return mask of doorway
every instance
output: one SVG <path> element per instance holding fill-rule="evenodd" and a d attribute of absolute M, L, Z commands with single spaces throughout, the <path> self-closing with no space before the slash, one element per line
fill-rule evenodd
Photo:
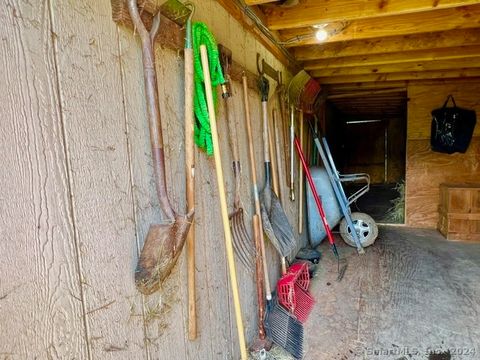
<path fill-rule="evenodd" d="M 369 174 L 371 182 L 370 190 L 352 205 L 352 210 L 367 213 L 380 223 L 404 223 L 404 190 L 406 147 L 406 106 L 407 98 L 405 90 L 396 93 L 360 94 L 354 97 L 333 97 L 326 102 L 326 128 L 327 138 L 332 148 L 332 152 L 340 172 L 344 174 L 355 173 L 365 173 Z M 349 194 L 358 188 L 354 183 L 346 186 L 346 190 Z"/>

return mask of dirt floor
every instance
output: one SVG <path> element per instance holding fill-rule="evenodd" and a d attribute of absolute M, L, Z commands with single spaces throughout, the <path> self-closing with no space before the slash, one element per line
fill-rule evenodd
<path fill-rule="evenodd" d="M 336 282 L 337 265 L 326 243 L 320 245 L 322 258 L 310 290 L 318 301 L 305 327 L 306 343 L 305 359 L 313 360 L 388 359 L 427 359 L 432 360 L 455 359 L 480 359 L 480 244 L 446 241 L 437 231 L 414 229 L 403 227 L 381 227 L 377 241 L 363 256 L 358 256 L 353 248 L 348 247 L 339 239 L 341 255 L 347 257 L 348 267 L 342 282 Z"/>

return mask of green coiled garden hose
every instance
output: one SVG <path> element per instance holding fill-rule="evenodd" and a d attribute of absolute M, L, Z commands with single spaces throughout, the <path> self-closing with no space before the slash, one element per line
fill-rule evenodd
<path fill-rule="evenodd" d="M 212 87 L 215 106 L 217 103 L 217 97 L 215 87 L 225 82 L 220 62 L 218 47 L 215 38 L 204 23 L 200 22 L 196 22 L 192 26 L 193 49 L 194 65 L 194 84 L 195 88 L 194 105 L 194 110 L 196 119 L 194 133 L 195 143 L 209 155 L 213 155 L 213 148 L 212 137 L 207 106 L 204 81 L 200 53 L 200 45 L 204 44 L 207 48 Z"/>

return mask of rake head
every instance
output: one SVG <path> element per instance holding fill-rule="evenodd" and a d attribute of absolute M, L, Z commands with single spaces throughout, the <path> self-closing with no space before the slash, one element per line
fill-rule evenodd
<path fill-rule="evenodd" d="M 249 235 L 246 229 L 244 219 L 243 212 L 243 208 L 236 208 L 229 216 L 230 223 L 230 227 L 232 232 L 233 238 L 233 245 L 235 252 L 243 265 L 251 272 L 254 267 L 254 262 L 256 255 L 252 240 Z"/>
<path fill-rule="evenodd" d="M 268 305 L 265 320 L 265 328 L 267 335 L 271 340 L 284 349 L 297 359 L 301 359 L 303 356 L 303 349 L 304 331 L 303 324 L 284 309 L 278 302 L 275 296 Z"/>
<path fill-rule="evenodd" d="M 313 308 L 315 301 L 308 291 L 309 282 L 310 281 L 307 263 L 300 263 L 295 265 L 290 268 L 289 272 L 280 279 L 277 284 L 277 291 L 280 304 L 286 308 L 291 313 L 302 323 L 306 322 Z"/>
<path fill-rule="evenodd" d="M 291 265 L 289 269 L 288 270 L 289 273 L 294 275 L 296 278 L 296 284 L 302 288 L 303 290 L 308 291 L 309 286 L 310 282 L 310 276 L 309 272 L 308 263 L 306 262 L 298 262 L 292 265 Z"/>
<path fill-rule="evenodd" d="M 277 285 L 277 290 L 280 304 L 298 319 L 302 323 L 306 322 L 313 308 L 315 302 L 312 296 L 306 291 L 302 289 L 299 285 L 295 283 L 295 277 L 291 274 L 287 274 L 280 279 Z"/>

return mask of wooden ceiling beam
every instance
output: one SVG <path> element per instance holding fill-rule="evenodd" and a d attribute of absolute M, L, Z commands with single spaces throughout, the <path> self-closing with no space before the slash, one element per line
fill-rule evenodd
<path fill-rule="evenodd" d="M 274 30 L 304 27 L 333 22 L 373 18 L 395 15 L 417 13 L 432 10 L 436 10 L 469 5 L 478 4 L 478 0 L 443 0 L 439 1 L 425 0 L 406 0 L 396 1 L 374 0 L 332 0 L 328 1 L 310 0 L 305 0 L 298 5 L 290 8 L 273 7 L 265 8 L 265 12 L 267 15 L 267 26 Z M 247 3 L 257 3 L 262 0 L 246 0 Z"/>
<path fill-rule="evenodd" d="M 480 56 L 477 55 L 476 57 L 447 60 L 417 62 L 417 61 L 406 62 L 364 66 L 358 66 L 320 69 L 310 71 L 311 76 L 316 77 L 325 77 L 340 76 L 357 75 L 380 74 L 388 73 L 405 72 L 434 71 L 432 70 L 453 70 L 463 68 L 480 68 Z"/>
<path fill-rule="evenodd" d="M 362 55 L 370 55 L 397 52 L 411 51 L 420 49 L 425 50 L 451 47 L 458 46 L 467 46 L 480 45 L 480 31 L 477 29 L 461 29 L 455 30 L 400 36 L 395 36 L 384 38 L 377 38 L 362 40 L 355 40 L 347 42 L 337 42 L 318 45 L 295 47 L 295 57 L 300 61 L 304 61 Z"/>
<path fill-rule="evenodd" d="M 440 86 L 462 83 L 468 84 L 472 81 L 480 81 L 480 77 L 466 77 L 462 78 L 443 79 L 439 78 L 421 79 L 407 80 L 409 79 L 401 80 L 392 80 L 361 82 L 352 82 L 352 81 L 341 83 L 331 83 L 329 84 L 323 83 L 322 88 L 325 93 L 329 95 L 334 94 L 338 94 L 353 93 L 361 91 L 373 91 L 389 89 L 401 89 L 406 90 L 409 84 L 416 84 Z"/>
<path fill-rule="evenodd" d="M 368 83 L 370 82 L 375 83 L 371 87 L 387 86 L 390 81 L 394 82 L 403 81 L 425 80 L 440 79 L 454 79 L 452 78 L 464 79 L 470 77 L 480 77 L 480 68 L 464 68 L 466 69 L 429 71 L 406 72 L 379 74 L 357 75 L 322 77 L 318 77 L 317 79 L 322 85 L 327 84 L 348 84 L 357 83 L 358 87 L 360 87 L 362 83 Z M 366 84 L 363 84 L 363 88 L 367 88 Z"/>
<path fill-rule="evenodd" d="M 460 46 L 448 48 L 407 51 L 388 53 L 369 55 L 362 55 L 327 59 L 310 61 L 304 63 L 304 69 L 309 70 L 335 68 L 358 66 L 367 66 L 416 61 L 417 62 L 441 60 L 447 60 L 471 58 L 480 56 L 480 44 L 473 46 Z"/>
<path fill-rule="evenodd" d="M 277 2 L 279 0 L 245 0 L 245 4 L 249 6 L 253 6 L 258 5 L 269 3 Z"/>
<path fill-rule="evenodd" d="M 430 32 L 444 31 L 458 29 L 471 29 L 480 27 L 480 4 L 411 14 L 387 16 L 371 19 L 363 19 L 344 22 L 330 23 L 326 28 L 327 31 L 334 29 L 332 34 L 326 39 L 324 43 L 384 37 L 416 34 Z M 280 37 L 287 47 L 292 47 L 319 44 L 315 37 L 315 29 L 311 27 L 307 28 L 280 30 Z"/>
<path fill-rule="evenodd" d="M 267 26 L 273 30 L 296 28 L 339 21 L 349 21 L 353 20 L 375 18 L 385 16 L 408 14 L 433 10 L 444 9 L 461 6 L 478 4 L 478 0 L 444 0 L 440 1 L 424 0 L 408 0 L 396 1 L 374 0 L 337 0 L 331 1 L 307 0 L 298 5 L 290 8 L 272 7 L 264 9 L 267 16 Z M 250 2 L 254 3 L 262 0 L 246 0 L 247 4 Z"/>
<path fill-rule="evenodd" d="M 329 95 L 333 94 L 337 94 L 350 93 L 361 91 L 381 90 L 392 89 L 398 89 L 407 90 L 408 81 L 387 81 L 385 82 L 352 82 L 332 84 L 322 84 L 322 88 L 325 93 Z"/>

